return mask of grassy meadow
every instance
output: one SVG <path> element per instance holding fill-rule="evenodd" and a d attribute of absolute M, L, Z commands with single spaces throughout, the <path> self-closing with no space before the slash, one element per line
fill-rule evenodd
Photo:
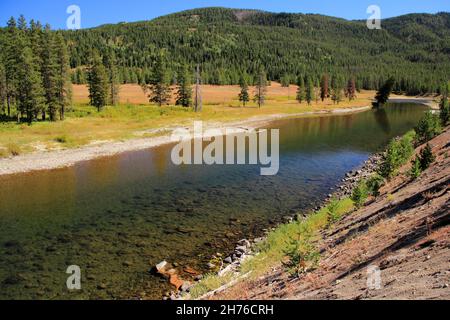
<path fill-rule="evenodd" d="M 357 99 L 350 102 L 346 99 L 337 105 L 330 100 L 314 102 L 309 106 L 305 103 L 299 104 L 295 99 L 297 87 L 293 86 L 287 88 L 273 82 L 268 88 L 266 104 L 260 109 L 252 101 L 243 109 L 238 100 L 239 86 L 216 86 L 206 85 L 202 86 L 203 112 L 196 114 L 191 109 L 175 106 L 173 100 L 169 106 L 158 107 L 149 103 L 147 98 L 139 85 L 122 85 L 119 94 L 120 101 L 119 105 L 105 107 L 101 112 L 97 112 L 96 108 L 89 106 L 89 97 L 87 85 L 73 85 L 73 106 L 67 110 L 65 121 L 53 122 L 35 122 L 30 126 L 25 123 L 8 122 L 0 124 L 0 157 L 8 157 L 30 152 L 56 150 L 109 141 L 114 141 L 153 136 L 162 132 L 155 133 L 153 129 L 162 129 L 185 125 L 190 127 L 193 120 L 200 120 L 212 122 L 226 122 L 243 120 L 254 117 L 262 117 L 275 114 L 294 114 L 298 113 L 339 108 L 369 106 L 374 95 L 374 91 L 365 91 L 358 93 Z M 250 88 L 251 96 L 254 89 Z"/>

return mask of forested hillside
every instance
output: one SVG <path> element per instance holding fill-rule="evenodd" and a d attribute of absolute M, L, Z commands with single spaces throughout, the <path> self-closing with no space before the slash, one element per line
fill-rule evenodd
<path fill-rule="evenodd" d="M 63 34 L 69 42 L 71 65 L 75 70 L 73 80 L 79 83 L 85 82 L 84 67 L 88 63 L 89 53 L 95 47 L 101 52 L 114 51 L 118 61 L 120 80 L 125 83 L 150 81 L 152 74 L 152 67 L 160 50 L 165 49 L 173 82 L 177 81 L 175 76 L 186 62 L 193 69 L 198 62 L 202 65 L 203 81 L 210 84 L 238 84 L 241 74 L 246 74 L 250 84 L 261 67 L 267 71 L 269 79 L 295 82 L 299 75 L 311 77 L 316 84 L 324 73 L 345 77 L 356 76 L 358 88 L 375 89 L 390 75 L 397 79 L 397 89 L 413 94 L 438 91 L 440 84 L 448 80 L 450 72 L 450 13 L 428 14 L 414 14 L 383 20 L 381 30 L 368 30 L 365 21 L 352 21 L 313 14 L 278 14 L 252 10 L 206 8 L 182 12 L 158 18 L 151 21 L 100 26 L 96 28 L 76 31 L 67 31 Z"/>

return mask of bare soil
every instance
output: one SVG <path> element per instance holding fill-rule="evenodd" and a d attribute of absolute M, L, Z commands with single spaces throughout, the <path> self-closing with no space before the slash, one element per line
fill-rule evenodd
<path fill-rule="evenodd" d="M 329 230 L 323 231 L 318 245 L 321 252 L 321 262 L 317 269 L 296 279 L 289 277 L 280 266 L 275 266 L 270 273 L 257 279 L 244 281 L 222 293 L 213 297 L 213 299 L 341 299 L 450 299 L 450 206 L 450 128 L 446 132 L 430 141 L 437 160 L 416 180 L 411 182 L 407 175 L 410 165 L 405 165 L 401 170 L 401 174 L 382 188 L 382 194 L 376 199 L 372 199 L 365 207 L 350 214 Z M 374 288 L 368 285 L 369 276 L 373 267 L 380 269 L 380 287 Z"/>

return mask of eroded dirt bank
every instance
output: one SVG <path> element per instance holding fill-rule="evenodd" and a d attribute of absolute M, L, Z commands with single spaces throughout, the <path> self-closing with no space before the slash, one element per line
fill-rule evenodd
<path fill-rule="evenodd" d="M 401 174 L 384 186 L 379 197 L 361 209 L 350 214 L 329 230 L 323 231 L 318 245 L 321 252 L 321 262 L 317 269 L 296 279 L 290 278 L 280 266 L 274 268 L 272 272 L 255 280 L 249 280 L 242 282 L 211 298 L 216 299 L 450 299 L 450 144 L 450 128 L 431 141 L 436 160 L 417 180 L 411 182 L 406 173 L 411 165 L 405 165 L 401 170 Z M 379 289 L 368 288 L 368 275 L 373 275 L 373 267 L 379 268 L 381 282 Z"/>

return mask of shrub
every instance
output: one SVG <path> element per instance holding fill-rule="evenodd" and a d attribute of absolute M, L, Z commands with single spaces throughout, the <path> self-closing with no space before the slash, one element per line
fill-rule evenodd
<path fill-rule="evenodd" d="M 422 171 L 427 169 L 435 160 L 435 156 L 433 154 L 431 146 L 427 142 L 427 145 L 421 150 L 420 155 L 420 166 Z"/>
<path fill-rule="evenodd" d="M 442 131 L 441 122 L 438 116 L 431 112 L 427 112 L 423 118 L 419 122 L 415 130 L 417 134 L 417 138 L 419 142 L 423 143 L 428 141 L 437 135 Z"/>
<path fill-rule="evenodd" d="M 319 253 L 314 245 L 311 240 L 312 236 L 312 231 L 305 227 L 301 228 L 300 232 L 297 238 L 292 240 L 287 243 L 284 253 L 288 258 L 288 262 L 283 262 L 283 264 L 288 270 L 290 274 L 294 276 L 298 276 L 301 274 L 313 269 L 317 267 L 320 257 Z"/>
<path fill-rule="evenodd" d="M 383 161 L 380 166 L 379 174 L 383 177 L 388 179 L 395 175 L 397 169 L 404 164 L 410 159 L 414 152 L 414 145 L 415 133 L 412 131 L 410 131 L 401 138 L 398 138 L 391 141 L 383 157 Z"/>
<path fill-rule="evenodd" d="M 440 112 L 439 116 L 441 121 L 441 125 L 444 126 L 445 126 L 449 123 L 450 117 L 450 106 L 447 98 L 446 97 L 442 99 L 440 106 Z"/>
<path fill-rule="evenodd" d="M 361 180 L 358 184 L 354 189 L 351 197 L 352 201 L 356 204 L 354 205 L 359 208 L 364 205 L 369 195 L 369 191 L 367 186 L 367 182 L 365 180 Z"/>
<path fill-rule="evenodd" d="M 380 193 L 379 192 L 380 188 L 382 187 L 384 183 L 384 178 L 377 174 L 375 174 L 368 179 L 366 184 L 370 195 L 377 197 Z"/>
<path fill-rule="evenodd" d="M 68 140 L 66 136 L 65 135 L 63 136 L 59 136 L 54 139 L 56 142 L 64 144 L 65 142 L 66 144 Z"/>
<path fill-rule="evenodd" d="M 416 156 L 412 162 L 412 166 L 409 172 L 409 176 L 413 179 L 415 179 L 419 177 L 422 171 L 420 162 L 420 158 Z"/>
<path fill-rule="evenodd" d="M 333 198 L 327 206 L 326 208 L 327 210 L 328 224 L 330 225 L 334 223 L 339 220 L 340 216 L 339 212 L 339 208 L 340 202 L 335 198 Z"/>
<path fill-rule="evenodd" d="M 17 156 L 21 154 L 21 150 L 20 146 L 15 143 L 8 143 L 6 147 L 9 154 L 13 156 Z"/>

